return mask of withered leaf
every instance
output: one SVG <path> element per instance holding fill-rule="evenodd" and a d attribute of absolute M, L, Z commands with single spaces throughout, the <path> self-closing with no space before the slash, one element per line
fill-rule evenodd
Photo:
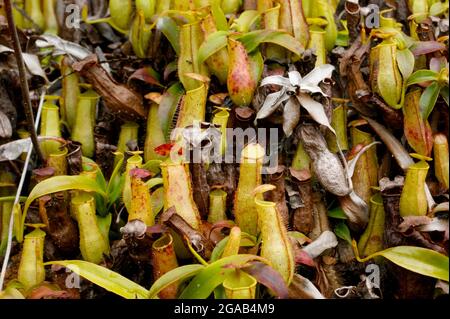
<path fill-rule="evenodd" d="M 42 285 L 32 290 L 27 296 L 28 299 L 69 299 L 72 297 L 67 291 L 63 290 L 59 290 L 58 288 L 49 286 L 50 285 Z"/>
<path fill-rule="evenodd" d="M 27 152 L 31 144 L 31 139 L 29 138 L 24 138 L 26 139 L 22 139 L 7 143 L 0 146 L 0 162 L 3 161 L 14 160 L 18 158 L 22 153 Z"/>
<path fill-rule="evenodd" d="M 308 279 L 298 274 L 294 274 L 293 280 L 289 287 L 289 298 L 294 299 L 326 299 L 322 294 L 312 282 Z"/>
<path fill-rule="evenodd" d="M 6 114 L 0 110 L 0 138 L 10 138 L 12 135 L 12 126 L 10 121 Z"/>
<path fill-rule="evenodd" d="M 192 228 L 181 216 L 177 214 L 175 207 L 170 207 L 169 209 L 162 213 L 160 219 L 162 223 L 171 228 L 183 238 L 189 240 L 192 246 L 203 258 L 208 259 L 210 258 L 214 247 L 211 241 L 205 237 L 202 233 Z"/>
<path fill-rule="evenodd" d="M 90 83 L 95 91 L 102 96 L 107 106 L 119 116 L 124 118 L 134 120 L 132 119 L 146 118 L 147 114 L 143 106 L 143 98 L 129 89 L 124 85 L 117 83 L 98 62 L 98 59 L 96 55 L 90 55 L 79 62 L 76 62 L 72 65 L 73 69 L 86 79 L 88 83 Z"/>
<path fill-rule="evenodd" d="M 136 80 L 144 82 L 148 84 L 154 85 L 162 87 L 162 85 L 159 80 L 158 78 L 158 74 L 150 67 L 144 67 L 137 70 L 129 77 L 128 82 L 129 83 L 132 81 L 136 81 Z"/>
<path fill-rule="evenodd" d="M 300 134 L 305 150 L 312 160 L 314 171 L 319 181 L 326 190 L 338 196 L 345 196 L 351 193 L 351 189 L 349 186 L 345 171 L 338 157 L 329 151 L 325 140 L 323 136 L 317 128 L 316 126 L 304 124 L 300 128 Z"/>
<path fill-rule="evenodd" d="M 241 269 L 243 270 L 252 276 L 256 278 L 258 282 L 262 284 L 271 290 L 278 298 L 285 299 L 288 297 L 288 288 L 285 283 L 279 272 L 275 270 L 271 267 L 261 262 L 254 261 L 249 263 L 251 264 Z"/>

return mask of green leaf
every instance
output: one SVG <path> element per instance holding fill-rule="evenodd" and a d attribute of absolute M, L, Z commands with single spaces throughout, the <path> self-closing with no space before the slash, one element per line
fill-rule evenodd
<path fill-rule="evenodd" d="M 211 12 L 214 19 L 214 22 L 216 26 L 219 31 L 228 31 L 228 26 L 226 17 L 220 5 L 221 4 L 221 0 L 212 0 L 210 1 L 211 5 Z"/>
<path fill-rule="evenodd" d="M 347 219 L 347 217 L 341 207 L 338 207 L 328 211 L 327 215 L 330 217 L 338 219 Z"/>
<path fill-rule="evenodd" d="M 272 43 L 281 46 L 299 56 L 304 52 L 304 49 L 298 41 L 288 33 L 283 31 L 267 30 L 256 30 L 237 37 L 240 42 L 242 42 L 248 52 L 252 52 L 254 50 L 262 43 Z"/>
<path fill-rule="evenodd" d="M 97 224 L 101 233 L 106 240 L 108 240 L 109 236 L 109 232 L 111 224 L 112 218 L 112 214 L 110 213 L 108 213 L 105 217 L 97 216 Z"/>
<path fill-rule="evenodd" d="M 160 164 L 163 162 L 160 160 L 150 160 L 143 164 L 142 168 L 147 170 L 151 172 L 155 175 L 159 174 L 160 170 Z"/>
<path fill-rule="evenodd" d="M 12 279 L 14 280 L 9 281 L 3 291 L 0 291 L 0 299 L 23 299 L 27 298 L 22 294 L 25 292 L 25 288 L 23 284 L 17 279 Z"/>
<path fill-rule="evenodd" d="M 420 98 L 419 105 L 421 114 L 423 119 L 427 120 L 435 105 L 438 97 L 439 95 L 440 90 L 439 86 L 437 82 L 434 82 L 429 86 L 425 89 Z"/>
<path fill-rule="evenodd" d="M 447 105 L 449 105 L 449 87 L 447 86 L 445 86 L 440 89 L 440 94 L 442 98 L 443 98 Z"/>
<path fill-rule="evenodd" d="M 229 236 L 227 236 L 217 243 L 212 252 L 211 255 L 210 261 L 211 263 L 216 261 L 219 260 L 228 242 L 229 238 Z"/>
<path fill-rule="evenodd" d="M 166 273 L 159 278 L 153 284 L 148 292 L 148 298 L 151 299 L 155 297 L 160 291 L 174 283 L 177 282 L 179 283 L 188 279 L 196 275 L 203 270 L 205 266 L 198 264 L 190 264 L 192 265 L 187 265 L 176 268 Z"/>
<path fill-rule="evenodd" d="M 216 300 L 223 299 L 227 299 L 225 289 L 223 286 L 224 285 L 219 285 L 214 291 L 214 299 Z"/>
<path fill-rule="evenodd" d="M 0 299 L 25 299 L 25 297 L 19 289 L 10 287 L 6 287 L 3 291 L 0 291 Z"/>
<path fill-rule="evenodd" d="M 311 241 L 311 239 L 307 237 L 307 236 L 300 232 L 296 231 L 288 231 L 288 236 L 289 236 L 293 239 L 297 241 L 298 243 L 302 245 L 306 243 Z"/>
<path fill-rule="evenodd" d="M 9 281 L 6 286 L 6 288 L 14 288 L 22 290 L 25 288 L 23 284 L 17 279 L 12 279 L 14 280 Z"/>
<path fill-rule="evenodd" d="M 124 154 L 121 152 L 116 152 L 115 155 L 115 160 L 116 164 L 111 175 L 107 188 L 107 192 L 109 195 L 114 188 L 115 187 L 117 187 L 117 183 L 120 178 L 120 170 L 121 170 L 124 159 Z"/>
<path fill-rule="evenodd" d="M 397 61 L 399 69 L 404 79 L 408 79 L 412 73 L 414 69 L 415 62 L 415 58 L 412 52 L 407 48 L 402 50 L 397 50 Z"/>
<path fill-rule="evenodd" d="M 120 173 L 124 159 L 124 154 L 121 152 L 115 152 L 115 162 L 116 164 L 112 173 L 106 189 L 107 191 L 109 204 L 105 212 L 108 212 L 110 207 L 120 198 L 124 186 L 125 180 L 125 176 L 120 174 Z"/>
<path fill-rule="evenodd" d="M 36 185 L 30 193 L 24 206 L 24 210 L 22 220 L 23 225 L 29 207 L 32 202 L 36 199 L 45 195 L 57 192 L 69 190 L 80 190 L 88 192 L 93 192 L 98 193 L 105 198 L 107 197 L 106 191 L 102 190 L 98 183 L 90 177 L 81 175 L 73 176 L 55 176 L 44 180 Z"/>
<path fill-rule="evenodd" d="M 233 255 L 218 260 L 207 266 L 198 273 L 180 295 L 180 299 L 205 299 L 213 293 L 214 289 L 221 284 L 222 284 L 228 274 L 235 271 L 235 267 L 240 267 L 253 260 L 264 261 L 262 262 L 268 263 L 266 260 L 255 255 L 243 254 L 239 255 Z"/>
<path fill-rule="evenodd" d="M 339 222 L 335 227 L 334 229 L 334 233 L 340 238 L 346 241 L 351 245 L 352 243 L 352 241 L 349 229 L 347 225 L 343 222 Z"/>
<path fill-rule="evenodd" d="M 394 263 L 404 268 L 417 273 L 446 281 L 449 282 L 449 259 L 448 257 L 433 250 L 420 247 L 408 246 L 399 246 L 390 248 L 373 254 L 363 259 L 360 259 L 355 240 L 352 244 L 356 257 L 359 262 L 365 262 L 377 256 L 382 256 L 388 259 Z"/>
<path fill-rule="evenodd" d="M 173 19 L 169 17 L 160 17 L 157 22 L 156 27 L 159 31 L 161 31 L 168 40 L 173 48 L 177 55 L 179 55 L 180 49 L 180 40 L 179 42 L 180 34 L 180 29 L 179 27 Z"/>
<path fill-rule="evenodd" d="M 240 246 L 243 247 L 253 247 L 257 244 L 257 240 L 256 236 L 251 235 L 246 232 L 241 232 L 241 237 Z"/>
<path fill-rule="evenodd" d="M 209 262 L 211 263 L 216 261 L 217 260 L 221 257 L 229 238 L 229 236 L 225 236 L 222 240 L 218 242 L 212 252 L 211 257 Z M 241 236 L 240 247 L 253 247 L 257 244 L 257 240 L 256 237 L 249 234 L 245 232 L 241 232 Z"/>
<path fill-rule="evenodd" d="M 232 25 L 231 28 L 239 32 L 245 33 L 249 31 L 254 24 L 260 19 L 260 14 L 258 11 L 254 10 L 246 10 L 240 14 L 238 18 L 234 20 Z"/>
<path fill-rule="evenodd" d="M 150 189 L 154 187 L 155 186 L 163 184 L 163 179 L 161 178 L 152 178 L 145 183 L 148 187 Z"/>
<path fill-rule="evenodd" d="M 101 216 L 105 216 L 108 212 L 107 206 L 106 205 L 105 198 L 100 195 L 99 193 L 94 194 L 96 205 L 97 210 Z M 101 188 L 102 189 L 106 190 L 107 195 L 108 193 L 106 180 L 99 166 L 94 162 L 92 166 L 95 169 L 96 173 L 96 181 L 97 183 Z"/>
<path fill-rule="evenodd" d="M 438 73 L 430 70 L 419 70 L 415 72 L 407 79 L 406 86 L 408 86 L 428 81 L 437 81 L 438 77 Z"/>
<path fill-rule="evenodd" d="M 82 170 L 85 171 L 91 171 L 93 167 L 98 167 L 98 165 L 95 161 L 90 158 L 83 156 L 82 157 Z"/>
<path fill-rule="evenodd" d="M 82 164 L 83 170 L 88 172 L 95 171 L 96 173 L 96 180 L 102 189 L 107 189 L 107 185 L 106 180 L 103 174 L 103 173 L 97 163 L 91 159 L 83 156 L 82 159 Z"/>
<path fill-rule="evenodd" d="M 432 5 L 431 6 L 429 10 L 429 15 L 432 16 L 439 16 L 447 11 L 449 7 L 449 2 L 447 1 L 443 3 L 439 1 L 437 2 L 436 2 Z"/>
<path fill-rule="evenodd" d="M 337 46 L 341 46 L 345 47 L 349 45 L 349 33 L 346 20 L 342 20 L 340 21 L 344 29 L 339 31 L 338 31 L 336 40 L 335 45 Z"/>
<path fill-rule="evenodd" d="M 199 64 L 200 64 L 207 60 L 211 56 L 219 51 L 227 45 L 227 36 L 231 33 L 227 31 L 218 31 L 209 35 L 201 45 L 198 51 L 198 60 Z"/>
<path fill-rule="evenodd" d="M 52 265 L 54 264 L 66 267 L 75 273 L 86 279 L 107 290 L 127 299 L 147 299 L 148 291 L 143 287 L 121 275 L 109 269 L 90 262 L 78 260 L 66 260 L 64 261 L 53 261 L 45 263 L 44 265 Z"/>
<path fill-rule="evenodd" d="M 125 174 L 122 175 L 117 177 L 114 182 L 110 182 L 111 187 L 108 198 L 109 200 L 109 206 L 110 206 L 116 202 L 120 197 L 122 193 L 124 185 L 125 185 Z"/>
<path fill-rule="evenodd" d="M 260 82 L 264 67 L 264 60 L 260 51 L 255 51 L 248 55 L 249 59 L 249 62 L 252 73 L 252 77 L 255 82 L 258 83 Z"/>

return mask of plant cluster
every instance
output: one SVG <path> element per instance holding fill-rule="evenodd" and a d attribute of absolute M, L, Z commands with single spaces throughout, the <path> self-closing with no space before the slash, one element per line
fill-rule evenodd
<path fill-rule="evenodd" d="M 321 0 L 106 0 L 96 1 L 0 0 L 0 254 L 3 266 L 0 278 L 0 298 L 102 298 L 113 293 L 124 298 L 213 298 L 217 299 L 294 298 L 431 298 L 448 293 L 449 127 L 448 0 L 353 1 Z M 25 92 L 31 99 L 37 131 L 22 110 Z M 278 130 L 275 147 L 258 139 L 270 129 Z M 266 167 L 267 153 L 276 149 L 276 166 Z M 228 132 L 245 132 L 243 149 Z M 223 160 L 230 150 L 239 150 L 231 162 Z M 12 22 L 17 28 L 17 47 L 10 46 L 14 38 Z M 377 279 L 367 272 L 368 266 L 379 269 Z M 30 157 L 33 144 L 38 156 Z M 70 4 L 75 11 L 64 10 Z"/>

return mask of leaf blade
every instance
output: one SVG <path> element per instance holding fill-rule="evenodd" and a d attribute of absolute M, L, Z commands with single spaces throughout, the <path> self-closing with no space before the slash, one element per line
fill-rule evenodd
<path fill-rule="evenodd" d="M 143 287 L 123 276 L 109 269 L 96 264 L 80 260 L 65 260 L 63 261 L 53 261 L 45 263 L 44 265 L 58 265 L 66 267 L 77 274 L 103 288 L 127 299 L 137 299 L 135 298 L 143 299 L 147 298 L 148 291 Z"/>
<path fill-rule="evenodd" d="M 176 54 L 179 55 L 180 51 L 180 29 L 173 19 L 169 17 L 160 17 L 157 22 L 156 27 L 159 31 L 161 31 L 168 40 L 170 43 Z"/>
<path fill-rule="evenodd" d="M 213 16 L 215 24 L 216 24 L 218 30 L 224 31 L 228 31 L 228 26 L 226 17 L 220 5 L 221 1 L 219 0 L 213 0 L 211 1 L 210 2 L 211 8 L 211 12 Z"/>
<path fill-rule="evenodd" d="M 150 299 L 155 297 L 160 291 L 167 287 L 176 282 L 182 281 L 187 279 L 198 274 L 202 270 L 206 267 L 200 264 L 190 264 L 192 265 L 187 265 L 176 268 L 166 273 L 156 280 L 148 292 L 148 296 Z"/>
<path fill-rule="evenodd" d="M 412 52 L 407 48 L 406 48 L 402 50 L 397 50 L 397 63 L 403 78 L 407 80 L 412 73 L 413 73 L 415 62 L 415 58 Z"/>
<path fill-rule="evenodd" d="M 292 52 L 298 56 L 301 56 L 304 51 L 304 49 L 298 41 L 288 33 L 283 31 L 267 30 L 255 30 L 257 31 L 252 31 L 238 37 L 237 39 L 242 42 L 247 51 L 250 52 L 254 51 L 261 43 L 270 43 L 278 45 Z"/>
<path fill-rule="evenodd" d="M 258 282 L 262 284 L 268 288 L 277 296 L 282 299 L 288 298 L 288 288 L 283 278 L 280 273 L 268 265 L 260 262 L 251 262 L 249 266 L 242 269 L 247 273 L 255 278 Z"/>
<path fill-rule="evenodd" d="M 335 235 L 340 238 L 346 241 L 350 244 L 352 243 L 350 232 L 348 227 L 344 222 L 340 222 L 335 226 L 334 231 Z"/>
<path fill-rule="evenodd" d="M 359 262 L 364 262 L 378 256 L 382 256 L 388 259 L 392 262 L 404 268 L 417 273 L 427 276 L 443 280 L 449 282 L 449 259 L 448 257 L 433 250 L 425 248 L 412 246 L 398 246 L 386 249 L 375 253 L 363 259 L 359 258 L 359 256 L 355 240 L 352 244 L 356 256 Z"/>
<path fill-rule="evenodd" d="M 425 89 L 420 98 L 419 105 L 423 120 L 427 120 L 433 109 L 435 105 L 439 95 L 440 90 L 439 85 L 436 81 L 429 86 Z"/>
<path fill-rule="evenodd" d="M 447 86 L 445 86 L 441 88 L 440 93 L 441 97 L 443 98 L 447 105 L 449 105 L 449 87 Z"/>
<path fill-rule="evenodd" d="M 348 219 L 341 207 L 338 207 L 334 209 L 328 211 L 327 215 L 330 217 L 338 219 Z"/>
<path fill-rule="evenodd" d="M 260 257 L 253 255 L 244 254 L 240 255 L 234 255 L 223 258 L 207 266 L 196 276 L 183 291 L 180 296 L 180 299 L 206 299 L 214 290 L 218 286 L 225 280 L 227 274 L 235 270 L 235 268 L 243 265 L 252 260 L 267 261 Z"/>
<path fill-rule="evenodd" d="M 227 37 L 229 33 L 228 31 L 218 31 L 209 35 L 206 39 L 201 45 L 198 52 L 198 60 L 200 64 L 207 60 L 211 56 L 227 46 Z"/>
<path fill-rule="evenodd" d="M 419 70 L 410 75 L 406 83 L 406 87 L 411 85 L 429 81 L 436 81 L 439 75 L 435 72 L 430 70 Z"/>
<path fill-rule="evenodd" d="M 63 175 L 59 176 L 55 176 L 47 179 L 37 184 L 30 193 L 25 203 L 23 215 L 23 221 L 24 221 L 27 211 L 31 203 L 36 199 L 42 196 L 61 191 L 72 190 L 81 190 L 89 192 L 93 192 L 97 193 L 106 198 L 107 196 L 106 191 L 102 189 L 98 183 L 90 177 L 81 175 L 73 176 L 66 176 Z"/>

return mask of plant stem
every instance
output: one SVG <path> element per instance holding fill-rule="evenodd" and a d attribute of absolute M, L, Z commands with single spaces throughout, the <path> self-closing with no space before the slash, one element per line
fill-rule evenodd
<path fill-rule="evenodd" d="M 9 28 L 13 44 L 14 50 L 14 54 L 17 62 L 20 80 L 23 99 L 24 109 L 31 138 L 34 147 L 40 161 L 43 161 L 43 156 L 39 144 L 34 126 L 34 122 L 33 113 L 32 109 L 28 84 L 26 77 L 26 72 L 21 49 L 17 32 L 14 21 L 11 3 L 11 0 L 5 0 L 5 9 Z"/>

